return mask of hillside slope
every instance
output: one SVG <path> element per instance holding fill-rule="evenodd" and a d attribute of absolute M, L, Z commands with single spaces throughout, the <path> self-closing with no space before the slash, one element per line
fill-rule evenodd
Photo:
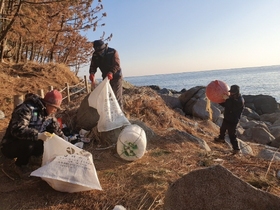
<path fill-rule="evenodd" d="M 279 163 L 273 163 L 269 168 L 269 162 L 248 156 L 232 156 L 228 147 L 224 144 L 215 144 L 211 141 L 218 133 L 218 128 L 208 121 L 203 121 L 180 115 L 166 106 L 163 100 L 152 90 L 146 87 L 132 88 L 124 90 L 125 108 L 128 118 L 142 121 L 157 134 L 148 141 L 147 151 L 144 157 L 134 162 L 127 162 L 117 157 L 114 148 L 98 150 L 97 142 L 92 142 L 84 148 L 93 154 L 94 162 L 103 191 L 94 190 L 86 192 L 69 194 L 54 191 L 47 183 L 36 177 L 30 177 L 26 179 L 20 179 L 11 171 L 4 170 L 4 164 L 8 162 L 0 153 L 0 209 L 36 209 L 40 210 L 69 209 L 113 209 L 116 204 L 122 205 L 129 209 L 162 209 L 165 193 L 169 185 L 176 180 L 191 171 L 217 164 L 221 164 L 243 180 L 248 182 L 256 187 L 280 196 L 279 180 L 275 178 L 275 173 L 280 167 Z M 60 89 L 64 88 L 66 82 L 73 85 L 78 83 L 79 79 L 65 67 L 58 65 L 50 64 L 43 66 L 32 63 L 28 64 L 12 65 L 2 64 L 0 75 L 1 84 L 0 107 L 7 117 L 0 121 L 0 139 L 3 136 L 11 115 L 13 107 L 13 95 L 36 91 L 38 88 L 47 91 L 49 86 Z M 205 140 L 211 148 L 212 152 L 206 152 L 193 142 L 186 133 Z M 86 95 L 86 93 L 74 102 L 73 110 L 68 109 L 60 114 L 67 114 L 70 118 L 77 108 Z"/>

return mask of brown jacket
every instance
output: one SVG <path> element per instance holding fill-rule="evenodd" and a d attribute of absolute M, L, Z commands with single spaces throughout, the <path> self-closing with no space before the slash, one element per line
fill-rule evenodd
<path fill-rule="evenodd" d="M 113 73 L 113 77 L 114 79 L 120 77 L 121 75 L 121 71 L 119 54 L 118 53 L 115 49 L 107 47 L 103 56 L 97 55 L 99 54 L 93 53 L 93 55 L 91 61 L 89 72 L 91 74 L 93 73 L 94 75 L 97 71 L 97 67 L 98 68 L 101 70 L 103 79 L 106 77 L 109 72 Z"/>

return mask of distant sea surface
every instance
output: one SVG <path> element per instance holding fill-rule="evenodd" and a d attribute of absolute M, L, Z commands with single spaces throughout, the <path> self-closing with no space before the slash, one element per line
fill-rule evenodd
<path fill-rule="evenodd" d="M 164 88 L 180 91 L 185 88 L 187 90 L 193 87 L 198 86 L 206 86 L 212 81 L 216 80 L 220 80 L 226 83 L 229 87 L 234 84 L 239 85 L 241 94 L 246 95 L 269 95 L 275 98 L 277 102 L 280 102 L 280 65 L 275 66 L 258 67 L 244 68 L 233 69 L 217 70 L 213 70 L 194 72 L 190 72 L 167 74 L 152 75 L 146 76 L 128 77 L 124 77 L 124 80 L 136 86 L 143 86 L 156 85 L 160 87 L 161 89 Z"/>

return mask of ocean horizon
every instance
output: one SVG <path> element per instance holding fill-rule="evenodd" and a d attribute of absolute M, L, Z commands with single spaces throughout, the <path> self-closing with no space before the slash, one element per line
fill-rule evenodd
<path fill-rule="evenodd" d="M 246 95 L 269 95 L 275 98 L 278 103 L 280 100 L 280 65 L 274 65 L 272 66 L 249 67 L 243 68 L 222 69 L 214 70 L 210 70 L 190 72 L 186 72 L 167 74 L 159 74 L 143 76 L 125 77 L 125 71 L 124 74 L 124 80 L 136 86 L 145 86 L 156 85 L 160 87 L 177 91 L 181 91 L 183 89 L 189 89 L 196 86 L 207 86 L 211 82 L 215 80 L 220 80 L 226 83 L 229 87 L 234 84 L 239 85 L 241 94 Z"/>

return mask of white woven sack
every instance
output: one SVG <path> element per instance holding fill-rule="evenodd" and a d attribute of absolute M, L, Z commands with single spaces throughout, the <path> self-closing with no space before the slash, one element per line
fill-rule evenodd
<path fill-rule="evenodd" d="M 141 158 L 144 154 L 146 150 L 146 145 L 147 143 L 145 131 L 139 126 L 135 124 L 131 124 L 131 125 L 126 126 L 121 132 L 118 138 L 117 145 L 117 152 L 122 159 L 129 161 L 134 161 Z"/>
<path fill-rule="evenodd" d="M 76 192 L 92 190 L 93 189 L 102 190 L 99 182 L 94 164 L 92 158 L 92 154 L 86 151 L 81 149 L 59 137 L 59 136 L 53 134 L 48 140 L 44 142 L 44 151 L 43 156 L 42 167 L 32 172 L 30 176 L 35 176 L 40 177 L 44 180 L 54 189 L 58 191 L 71 193 Z"/>
<path fill-rule="evenodd" d="M 90 106 L 96 109 L 100 117 L 98 121 L 97 128 L 99 132 L 103 132 L 112 130 L 126 125 L 130 125 L 130 123 L 126 117 L 124 115 L 121 109 L 113 91 L 109 82 L 108 78 L 106 77 L 91 93 L 88 98 L 89 106 Z"/>

